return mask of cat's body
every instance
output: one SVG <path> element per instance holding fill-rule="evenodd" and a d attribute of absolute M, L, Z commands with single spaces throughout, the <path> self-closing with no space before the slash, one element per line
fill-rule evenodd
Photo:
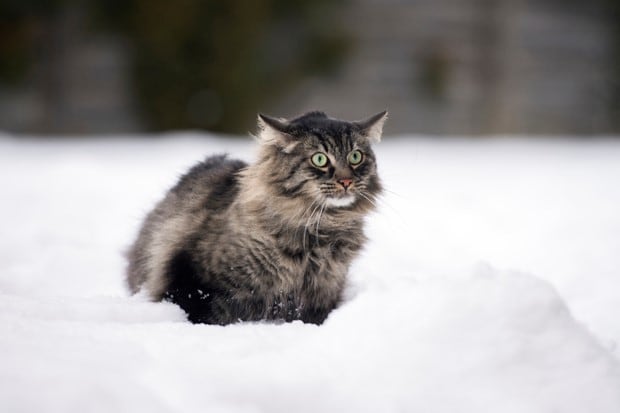
<path fill-rule="evenodd" d="M 187 312 L 190 321 L 214 324 L 227 324 L 239 321 L 275 320 L 291 321 L 296 320 L 320 324 L 340 301 L 350 263 L 364 243 L 363 218 L 372 209 L 380 188 L 371 142 L 379 140 L 386 113 L 381 113 L 363 122 L 347 122 L 331 119 L 319 112 L 312 112 L 289 122 L 261 116 L 261 150 L 258 161 L 252 165 L 218 156 L 209 158 L 191 169 L 146 218 L 137 240 L 129 252 L 128 283 L 133 292 L 143 289 L 153 300 L 167 299 L 178 304 Z"/>

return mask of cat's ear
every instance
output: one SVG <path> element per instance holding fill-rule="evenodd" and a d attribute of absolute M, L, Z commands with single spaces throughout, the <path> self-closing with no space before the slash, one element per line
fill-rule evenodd
<path fill-rule="evenodd" d="M 353 122 L 358 128 L 361 134 L 368 138 L 371 142 L 376 143 L 381 140 L 382 132 L 385 121 L 387 120 L 388 114 L 387 109 L 364 120 Z"/>
<path fill-rule="evenodd" d="M 258 116 L 258 139 L 263 144 L 270 145 L 274 145 L 282 148 L 285 152 L 289 153 L 298 143 L 292 135 L 288 133 L 289 123 L 284 119 L 275 118 L 259 113 Z"/>

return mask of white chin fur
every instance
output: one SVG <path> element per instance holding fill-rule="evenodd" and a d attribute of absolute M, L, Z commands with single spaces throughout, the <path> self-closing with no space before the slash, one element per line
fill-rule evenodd
<path fill-rule="evenodd" d="M 355 200 L 355 196 L 351 195 L 346 195 L 346 196 L 338 198 L 327 198 L 326 203 L 328 206 L 333 207 L 346 207 L 352 204 Z"/>

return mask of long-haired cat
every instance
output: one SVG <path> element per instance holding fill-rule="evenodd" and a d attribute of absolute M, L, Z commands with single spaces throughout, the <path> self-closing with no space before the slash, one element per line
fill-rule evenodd
<path fill-rule="evenodd" d="M 364 245 L 363 218 L 372 210 L 381 188 L 371 143 L 379 142 L 387 112 L 381 112 L 363 121 L 349 122 L 330 118 L 321 112 L 311 112 L 292 120 L 276 119 L 260 114 L 258 139 L 261 145 L 257 162 L 251 165 L 221 156 L 211 157 L 193 167 L 168 193 L 146 218 L 135 242 L 128 253 L 127 281 L 132 293 L 143 289 L 152 300 L 169 300 L 179 305 L 194 323 L 227 324 L 242 321 L 274 320 L 307 322 L 321 324 L 340 301 L 350 263 Z"/>

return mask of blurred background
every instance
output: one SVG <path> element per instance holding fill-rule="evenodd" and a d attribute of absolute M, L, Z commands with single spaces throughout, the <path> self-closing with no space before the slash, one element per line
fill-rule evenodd
<path fill-rule="evenodd" d="M 257 111 L 287 117 L 318 108 L 336 117 L 356 120 L 388 107 L 390 115 L 386 133 L 477 134 L 612 134 L 620 132 L 620 0 L 296 0 L 175 0 L 0 0 L 0 130 L 18 133 L 81 135 L 195 129 L 238 134 L 253 130 Z"/>

